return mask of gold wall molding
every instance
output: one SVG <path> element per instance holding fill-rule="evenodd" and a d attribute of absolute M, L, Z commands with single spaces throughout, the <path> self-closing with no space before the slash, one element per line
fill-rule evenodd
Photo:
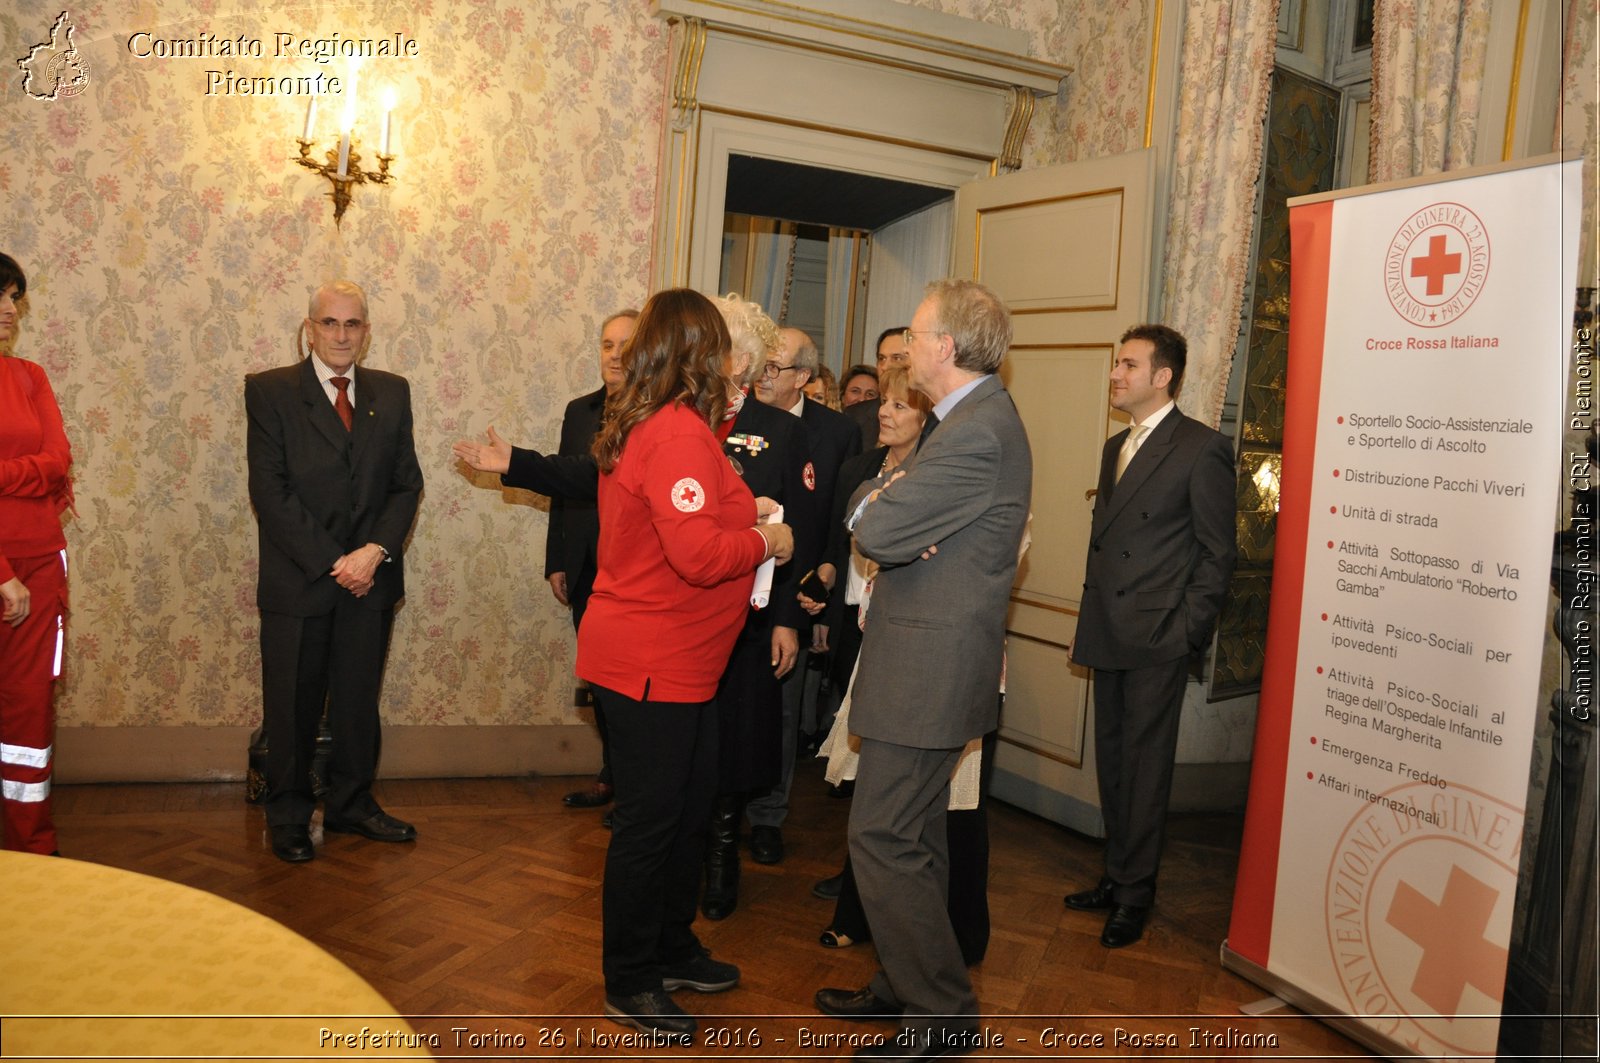
<path fill-rule="evenodd" d="M 688 130 L 698 106 L 697 94 L 699 77 L 705 49 L 707 32 L 704 20 L 687 16 L 680 21 L 680 32 L 676 37 L 677 53 L 675 59 L 672 81 L 672 123 L 675 130 L 681 133 Z"/>

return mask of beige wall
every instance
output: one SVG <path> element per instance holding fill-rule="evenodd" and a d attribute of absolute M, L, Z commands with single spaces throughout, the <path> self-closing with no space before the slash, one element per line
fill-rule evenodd
<path fill-rule="evenodd" d="M 245 492 L 242 374 L 286 363 L 309 288 L 341 274 L 367 285 L 375 334 L 369 363 L 412 379 L 417 448 L 428 484 L 407 558 L 409 597 L 397 616 L 384 700 L 393 769 L 462 771 L 448 728 L 483 727 L 460 741 L 488 771 L 588 770 L 595 751 L 572 732 L 572 629 L 541 579 L 546 516 L 538 501 L 472 485 L 454 467 L 448 444 L 491 423 L 514 440 L 553 446 L 565 402 L 594 384 L 593 337 L 607 312 L 645 297 L 665 74 L 665 28 L 640 0 L 436 1 L 422 10 L 404 2 L 217 4 L 206 17 L 140 0 L 110 0 L 74 18 L 91 81 L 82 96 L 48 103 L 25 98 L 11 75 L 0 98 L 0 245 L 30 272 L 30 307 L 16 351 L 48 369 L 74 446 L 78 516 L 69 522 L 72 606 L 65 678 L 58 695 L 60 777 L 230 777 L 243 769 L 243 735 L 259 720 L 255 527 Z M 946 0 L 921 4 L 1029 30 L 1035 56 L 1078 67 L 1060 94 L 1037 112 L 1026 152 L 1027 166 L 1118 152 L 1142 145 L 1149 39 L 1143 0 Z M 370 60 L 362 73 L 360 124 L 372 130 L 380 85 L 397 88 L 395 185 L 358 188 L 341 230 L 333 226 L 325 181 L 293 164 L 305 98 L 206 96 L 207 68 L 260 77 L 310 73 L 314 65 L 270 58 L 275 32 L 318 37 L 408 35 L 419 42 L 416 58 Z M 133 58 L 127 38 L 142 29 L 158 37 L 261 37 L 268 58 Z M 18 57 L 46 36 L 59 9 L 27 0 L 0 24 L 2 54 Z M 319 125 L 326 140 L 339 107 L 324 98 Z"/>

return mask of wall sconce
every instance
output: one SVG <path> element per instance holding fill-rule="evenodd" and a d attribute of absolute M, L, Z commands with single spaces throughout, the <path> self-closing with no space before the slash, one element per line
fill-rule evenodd
<path fill-rule="evenodd" d="M 389 150 L 395 97 L 393 88 L 385 93 L 382 135 L 376 158 L 379 167 L 375 170 L 363 170 L 360 165 L 362 157 L 355 149 L 359 142 L 353 136 L 355 92 L 355 79 L 353 71 L 348 81 L 350 92 L 344 111 L 337 146 L 329 148 L 325 155 L 325 161 L 320 163 L 311 156 L 316 121 L 317 97 L 312 96 L 308 105 L 304 131 L 298 140 L 299 152 L 298 163 L 328 179 L 334 188 L 329 194 L 333 200 L 336 227 L 342 226 L 342 217 L 351 200 L 352 187 L 359 183 L 388 184 L 393 178 L 388 169 L 396 157 Z"/>

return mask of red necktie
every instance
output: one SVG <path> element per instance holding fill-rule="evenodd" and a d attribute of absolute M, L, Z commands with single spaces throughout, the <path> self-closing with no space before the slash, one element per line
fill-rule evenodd
<path fill-rule="evenodd" d="M 335 402 L 335 409 L 348 432 L 353 428 L 353 408 L 348 396 L 348 389 L 351 382 L 348 377 L 340 376 L 335 376 L 329 379 L 338 392 Z"/>

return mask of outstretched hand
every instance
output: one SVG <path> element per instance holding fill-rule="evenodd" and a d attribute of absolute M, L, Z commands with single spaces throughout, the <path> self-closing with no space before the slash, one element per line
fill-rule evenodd
<path fill-rule="evenodd" d="M 511 445 L 498 435 L 492 425 L 487 428 L 487 443 L 481 443 L 469 440 L 461 440 L 452 445 L 454 455 L 474 470 L 501 474 L 508 473 L 512 449 Z"/>

